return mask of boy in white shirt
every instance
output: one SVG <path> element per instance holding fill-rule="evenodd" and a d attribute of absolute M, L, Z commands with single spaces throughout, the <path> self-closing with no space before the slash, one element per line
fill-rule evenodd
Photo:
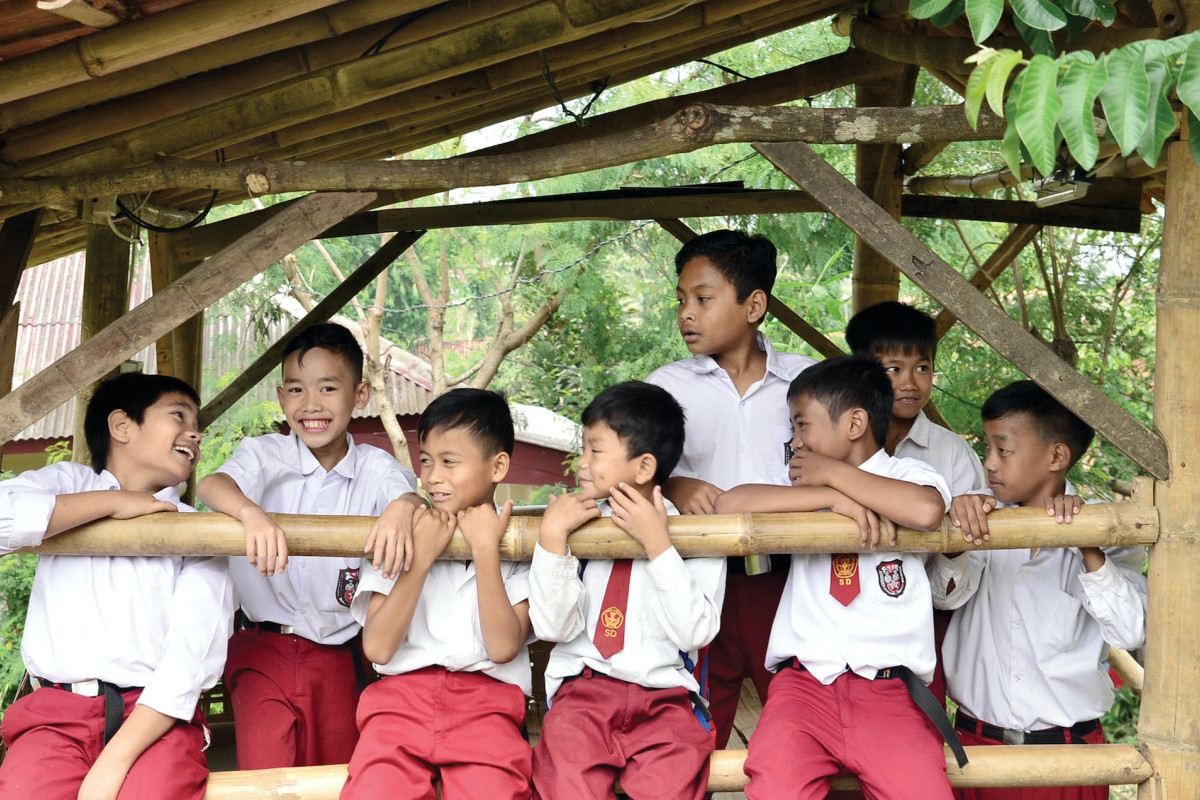
<path fill-rule="evenodd" d="M 434 800 L 439 779 L 444 800 L 530 798 L 531 749 L 522 734 L 525 717 L 525 696 L 531 693 L 532 678 L 527 645 L 530 638 L 528 563 L 500 561 L 499 545 L 511 514 L 511 500 L 497 514 L 493 492 L 507 474 L 514 444 L 514 430 L 509 407 L 501 395 L 481 389 L 456 389 L 434 400 L 422 414 L 418 427 L 422 484 L 433 506 L 419 511 L 413 525 L 411 568 L 390 579 L 380 570 L 369 570 L 360 583 L 351 610 L 364 627 L 364 650 L 383 678 L 364 690 L 356 713 L 361 736 L 351 759 L 341 799 L 401 797 L 411 800 Z M 458 526 L 471 549 L 471 561 L 437 560 Z"/>
<path fill-rule="evenodd" d="M 964 742 L 979 745 L 1104 743 L 1099 718 L 1110 709 L 1114 690 L 1105 663 L 1110 645 L 1133 650 L 1144 642 L 1147 586 L 1142 570 L 1145 555 L 1143 547 L 1085 548 L 974 551 L 951 558 L 939 554 L 932 575 L 935 603 L 955 610 L 944 646 L 948 693 L 959 705 L 955 723 Z M 998 506 L 1043 506 L 1062 523 L 1069 523 L 1080 507 L 1078 498 L 1068 494 L 1067 471 L 1086 452 L 1095 432 L 1033 381 L 1018 381 L 992 394 L 982 408 L 987 454 L 984 464 L 992 493 L 954 497 L 955 516 L 969 542 L 987 539 L 986 514 Z M 958 797 L 973 800 L 1105 800 L 1108 786 L 1092 787 L 1038 787 L 959 790 Z"/>
<path fill-rule="evenodd" d="M 682 514 L 712 514 L 716 498 L 725 490 L 744 483 L 788 484 L 786 447 L 791 438 L 786 399 L 788 385 L 802 370 L 816 362 L 807 356 L 775 350 L 760 331 L 776 276 L 776 248 L 768 238 L 734 230 L 715 230 L 692 239 L 676 253 L 677 327 L 692 357 L 659 368 L 646 379 L 670 392 L 685 410 L 687 434 L 679 464 L 663 489 Z M 708 650 L 710 707 L 717 734 L 716 746 L 724 749 L 731 733 L 745 677 L 753 680 L 760 702 L 766 702 L 771 674 L 763 665 L 772 619 L 786 580 L 788 557 L 777 555 L 729 559 L 720 631 Z"/>
<path fill-rule="evenodd" d="M 604 389 L 583 412 L 583 449 L 577 465 L 580 492 L 552 498 L 544 514 L 530 574 L 530 616 L 538 638 L 556 642 L 545 671 L 549 709 L 533 759 L 534 796 L 550 800 L 615 798 L 614 779 L 629 796 L 698 800 L 704 796 L 714 737 L 692 704 L 699 687 L 691 672 L 698 649 L 710 643 L 718 628 L 725 573 L 725 558 L 681 558 L 671 543 L 666 518 L 675 508 L 662 498 L 661 485 L 673 471 L 684 443 L 684 414 L 678 403 L 662 388 L 632 380 Z M 644 548 L 648 558 L 629 561 L 591 559 L 582 566 L 567 546 L 567 535 L 598 516 L 608 516 Z"/>
<path fill-rule="evenodd" d="M 365 671 L 359 645 L 360 626 L 349 609 L 363 564 L 363 558 L 296 557 L 288 564 L 285 532 L 266 512 L 380 516 L 368 537 L 364 551 L 374 550 L 374 564 L 391 574 L 401 569 L 410 553 L 406 543 L 413 513 L 421 504 L 412 474 L 383 449 L 354 443 L 347 430 L 353 410 L 363 408 L 369 400 L 371 385 L 362 379 L 363 352 L 347 328 L 325 322 L 302 331 L 285 348 L 278 398 L 292 433 L 272 434 L 244 439 L 229 460 L 199 483 L 197 495 L 210 508 L 239 518 L 246 532 L 247 558 L 230 558 L 230 570 L 243 616 L 230 644 L 224 679 L 233 704 L 239 768 L 254 769 L 346 763 L 357 739 L 354 714 Z"/>
<path fill-rule="evenodd" d="M 36 690 L 8 707 L 2 725 L 7 754 L 0 769 L 0 797 L 57 800 L 129 798 L 179 798 L 201 800 L 205 792 L 207 731 L 196 705 L 201 691 L 214 686 L 224 661 L 232 614 L 232 588 L 223 557 L 41 556 L 38 563 L 20 650 Z M 190 386 L 174 377 L 129 373 L 100 384 L 89 402 L 85 417 L 85 433 L 94 464 L 57 463 L 0 483 L 0 554 L 35 545 L 60 532 L 102 518 L 127 519 L 156 512 L 194 510 L 180 502 L 177 485 L 189 479 L 199 452 L 198 397 Z"/>
<path fill-rule="evenodd" d="M 883 449 L 893 402 L 891 385 L 881 365 L 861 358 L 841 356 L 808 368 L 792 384 L 788 393 L 797 450 L 790 467 L 793 486 L 748 485 L 735 488 L 717 498 L 717 513 L 832 510 L 856 519 L 862 532 L 860 553 L 795 555 L 771 633 L 766 665 L 777 671 L 768 700 L 750 743 L 744 772 L 751 778 L 745 794 L 752 800 L 817 800 L 825 797 L 833 777 L 844 770 L 857 774 L 866 796 L 883 800 L 948 800 L 951 795 L 936 718 L 938 706 L 926 687 L 934 668 L 931 595 L 921 555 L 873 552 L 882 531 L 895 546 L 895 524 L 929 530 L 938 526 L 950 497 L 941 476 L 917 460 L 889 457 Z M 954 738 L 941 711 L 944 735 Z"/>

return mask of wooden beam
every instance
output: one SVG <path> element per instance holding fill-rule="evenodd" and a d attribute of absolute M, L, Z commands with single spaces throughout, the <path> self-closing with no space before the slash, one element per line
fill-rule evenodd
<path fill-rule="evenodd" d="M 424 231 L 400 233 L 390 239 L 301 319 L 282 337 L 257 358 L 249 367 L 203 407 L 200 413 L 200 428 L 204 430 L 248 391 L 271 372 L 281 361 L 283 351 L 288 343 L 307 328 L 324 321 L 345 306 L 381 272 L 422 236 Z"/>
<path fill-rule="evenodd" d="M 99 29 L 114 26 L 121 22 L 120 18 L 116 15 L 92 5 L 84 0 L 38 0 L 37 6 L 39 10 L 48 12 L 87 26 Z"/>
<path fill-rule="evenodd" d="M 16 347 L 21 308 L 20 303 L 13 303 L 0 318 L 0 397 L 9 394 L 12 388 L 12 383 L 15 367 Z"/>
<path fill-rule="evenodd" d="M 200 393 L 202 377 L 204 310 L 181 323 L 156 341 L 157 370 L 159 374 L 170 375 L 185 381 Z M 176 258 L 171 235 L 150 231 L 148 249 L 151 273 L 152 289 L 154 293 L 164 290 L 172 283 L 185 275 L 202 262 L 198 259 L 184 262 Z"/>
<path fill-rule="evenodd" d="M 971 763 L 961 770 L 951 755 L 947 757 L 947 773 L 954 788 L 1006 786 L 1085 785 L 1129 785 L 1148 780 L 1153 774 L 1153 769 L 1133 746 L 1121 744 L 1098 745 L 1045 745 L 973 746 L 965 748 Z M 346 765 L 211 772 L 204 800 L 336 800 L 346 780 Z M 749 783 L 743 769 L 747 750 L 717 750 L 711 754 L 707 791 L 712 792 L 740 792 Z M 858 781 L 852 776 L 837 776 L 831 788 L 840 791 L 859 789 Z"/>
<path fill-rule="evenodd" d="M 352 214 L 375 198 L 372 193 L 343 193 L 327 195 L 312 195 L 300 199 L 257 230 L 236 241 L 200 267 L 134 309 L 82 345 L 42 371 L 0 401 L 0 443 L 7 440 L 60 405 L 63 399 L 74 395 L 133 354 L 327 228 Z"/>
<path fill-rule="evenodd" d="M 10 217 L 0 225 L 0 309 L 8 309 L 15 300 L 21 277 L 25 268 L 36 237 L 43 211 L 39 208 Z"/>
<path fill-rule="evenodd" d="M 845 354 L 840 348 L 772 293 L 768 299 L 768 311 L 793 332 L 822 355 L 828 358 Z M 656 219 L 655 221 L 669 233 L 685 244 L 697 235 L 693 230 L 681 221 L 676 219 Z"/>
<path fill-rule="evenodd" d="M 1200 604 L 1200 516 L 1200 385 L 1195 372 L 1196 359 L 1200 357 L 1200 275 L 1195 268 L 1196 241 L 1200 233 L 1200 170 L 1190 158 L 1187 140 L 1167 145 L 1167 188 L 1161 257 L 1158 272 L 1156 353 L 1154 379 L 1154 423 L 1167 442 L 1171 478 L 1155 483 L 1154 499 L 1163 525 L 1164 538 L 1151 549 L 1149 559 L 1145 679 L 1138 728 L 1139 744 L 1155 769 L 1157 789 L 1138 793 L 1141 800 L 1200 797 L 1200 664 L 1200 627 L 1195 624 Z M 1185 0 L 1189 30 L 1200 28 L 1200 2 Z"/>
<path fill-rule="evenodd" d="M 169 10 L 140 18 L 126 25 L 109 28 L 0 64 L 0 104 L 70 85 L 152 61 L 178 51 L 222 40 L 243 31 L 261 27 L 333 4 L 339 0 L 291 0 L 285 3 L 262 4 L 246 3 L 241 0 L 198 0 Z"/>
<path fill-rule="evenodd" d="M 1092 207 L 1077 203 L 1068 203 L 1038 208 L 1033 202 L 961 197 L 945 197 L 926 195 L 905 195 L 902 201 L 902 216 L 941 219 L 952 219 L 1079 228 L 1132 233 L 1137 233 L 1141 230 L 1142 216 L 1138 209 Z"/>
<path fill-rule="evenodd" d="M 1037 235 L 1042 229 L 1041 225 L 1023 224 L 1013 228 L 1005 238 L 992 252 L 977 272 L 971 277 L 969 282 L 977 291 L 984 292 L 1005 269 L 1018 257 L 1020 253 Z M 951 310 L 943 309 L 935 319 L 936 336 L 940 340 L 957 321 L 958 317 Z"/>
<path fill-rule="evenodd" d="M 763 141 L 805 141 L 846 144 L 925 141 L 930 140 L 977 141 L 997 138 L 1003 134 L 1004 120 L 984 111 L 976 129 L 969 125 L 960 106 L 924 106 L 899 109 L 752 107 L 693 104 L 658 122 L 616 135 L 600 135 L 591 140 L 548 147 L 537 152 L 382 162 L 243 162 L 234 164 L 161 157 L 151 164 L 105 173 L 82 174 L 87 165 L 79 161 L 54 168 L 66 176 L 0 178 L 0 202 L 61 206 L 86 197 L 149 192 L 168 187 L 200 187 L 215 190 L 248 191 L 251 195 L 297 191 L 362 190 L 443 190 L 535 180 L 625 164 L 644 159 L 692 151 L 716 144 Z M 137 161 L 153 159 L 153 152 L 133 157 Z M 209 117 L 198 117 L 193 124 L 209 123 Z"/>
<path fill-rule="evenodd" d="M 960 319 L 1014 365 L 1053 394 L 1059 400 L 1149 472 L 1161 478 L 1169 474 L 1170 466 L 1163 440 L 1149 430 L 967 283 L 959 274 L 905 228 L 881 210 L 806 144 L 762 144 L 754 147 L 801 187 L 826 207 L 828 211 L 893 261 L 911 280 Z"/>
<path fill-rule="evenodd" d="M 999 509 L 988 516 L 990 540 L 978 547 L 965 542 L 960 531 L 944 519 L 940 528 L 931 532 L 901 529 L 896 546 L 879 543 L 880 552 L 935 552 L 954 553 L 980 549 L 1012 549 L 1075 546 L 1131 546 L 1152 543 L 1158 538 L 1157 510 L 1131 503 L 1088 504 L 1069 526 L 1058 524 L 1040 508 Z M 852 519 L 821 512 L 777 514 L 743 514 L 670 517 L 669 525 L 673 543 L 683 557 L 741 556 L 795 552 L 855 552 L 860 548 L 858 527 Z M 178 514 L 160 513 L 128 520 L 101 520 L 55 536 L 27 552 L 67 555 L 245 555 L 244 531 L 237 519 L 217 513 Z M 272 515 L 288 534 L 289 554 L 338 557 L 361 554 L 363 543 L 376 518 L 365 516 Z M 645 549 L 606 518 L 589 523 L 570 535 L 571 549 L 581 558 L 645 558 Z M 531 558 L 539 535 L 540 516 L 513 516 L 499 547 L 502 560 L 526 561 Z M 458 532 L 439 558 L 470 559 L 469 545 Z"/>

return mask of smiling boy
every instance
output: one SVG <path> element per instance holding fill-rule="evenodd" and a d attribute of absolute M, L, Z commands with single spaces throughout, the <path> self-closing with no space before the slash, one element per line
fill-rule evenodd
<path fill-rule="evenodd" d="M 530 746 L 522 736 L 526 697 L 533 689 L 527 643 L 530 637 L 528 563 L 500 561 L 499 545 L 511 512 L 511 501 L 498 513 L 494 504 L 495 488 L 507 475 L 515 439 L 510 410 L 502 396 L 484 389 L 454 389 L 431 402 L 418 423 L 422 483 L 434 507 L 419 511 L 413 526 L 412 568 L 391 579 L 378 570 L 366 571 L 350 610 L 364 626 L 364 650 L 383 677 L 364 691 L 356 713 L 361 736 L 351 760 L 341 799 L 401 797 L 411 800 L 434 800 L 438 780 L 445 800 L 522 800 L 530 796 Z M 458 526 L 472 551 L 470 561 L 437 560 Z"/>
<path fill-rule="evenodd" d="M 616 778 L 630 796 L 699 800 L 704 794 L 713 736 L 697 716 L 693 701 L 699 687 L 691 672 L 698 650 L 709 643 L 718 630 L 725 572 L 725 558 L 681 558 L 670 541 L 666 517 L 676 509 L 662 498 L 660 487 L 673 470 L 684 443 L 684 415 L 678 403 L 662 388 L 630 380 L 603 390 L 583 412 L 583 449 L 578 462 L 579 492 L 550 498 L 532 560 L 530 614 L 538 638 L 556 642 L 546 669 L 547 696 L 551 703 L 534 756 L 535 795 L 546 800 L 613 797 Z M 567 546 L 567 536 L 588 520 L 607 515 L 646 550 L 645 560 L 590 559 L 583 568 Z"/>
<path fill-rule="evenodd" d="M 208 774 L 204 752 L 208 735 L 196 706 L 201 691 L 216 684 L 225 656 L 232 606 L 232 588 L 224 558 L 41 555 L 38 561 L 21 647 L 22 656 L 35 690 L 6 709 L 2 734 L 8 751 L 0 770 L 0 797 L 48 800 L 107 800 L 115 797 L 202 799 Z M 0 554 L 35 545 L 65 530 L 102 518 L 127 519 L 156 512 L 194 510 L 180 502 L 177 486 L 189 479 L 199 452 L 198 397 L 191 387 L 176 378 L 130 373 L 100 384 L 89 402 L 85 418 L 85 432 L 93 464 L 57 463 L 0 483 Z"/>
<path fill-rule="evenodd" d="M 211 508 L 241 520 L 246 534 L 247 558 L 230 558 L 230 566 L 242 612 L 242 623 L 231 641 L 225 679 L 233 703 L 239 768 L 249 769 L 346 763 L 357 739 L 354 717 L 362 671 L 358 649 L 359 626 L 349 609 L 364 561 L 360 558 L 297 557 L 288 562 L 285 534 L 268 513 L 379 515 L 363 551 L 374 550 L 374 563 L 390 574 L 403 568 L 410 551 L 404 539 L 415 509 L 421 505 L 412 474 L 381 448 L 354 444 L 346 429 L 354 410 L 364 408 L 370 396 L 370 384 L 362 380 L 362 352 L 348 329 L 327 322 L 306 329 L 287 344 L 277 396 L 292 433 L 274 434 L 244 439 L 228 461 L 198 484 L 198 497 Z"/>

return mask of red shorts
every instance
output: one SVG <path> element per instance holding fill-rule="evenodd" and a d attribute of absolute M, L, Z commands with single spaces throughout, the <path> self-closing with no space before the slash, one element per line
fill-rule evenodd
<path fill-rule="evenodd" d="M 243 770 L 283 767 L 340 764 L 348 762 L 358 737 L 354 717 L 359 695 L 354 660 L 359 638 L 340 646 L 321 645 L 299 636 L 240 629 L 230 638 L 224 678 L 233 707 L 239 768 Z"/>
<path fill-rule="evenodd" d="M 705 794 L 713 738 L 696 717 L 688 691 L 682 688 L 650 689 L 588 670 L 581 677 L 562 683 L 544 720 L 541 736 L 532 756 L 535 797 L 547 800 L 582 800 L 586 798 L 615 798 L 614 780 L 619 778 L 624 792 L 633 798 L 652 797 L 661 800 L 700 800 Z"/>
<path fill-rule="evenodd" d="M 440 777 L 443 800 L 528 800 L 531 795 L 531 749 L 521 733 L 525 718 L 525 698 L 520 688 L 476 672 L 452 672 L 436 666 L 382 679 L 363 691 L 357 714 L 360 738 L 349 764 L 347 780 L 339 800 L 378 800 L 389 796 L 409 800 L 435 800 L 434 781 Z"/>
<path fill-rule="evenodd" d="M 775 676 L 769 698 L 751 740 L 744 771 L 750 779 L 745 795 L 751 800 L 824 800 L 833 777 L 846 771 L 857 775 L 867 800 L 952 800 L 953 796 L 946 773 L 943 741 L 937 729 L 911 699 L 902 679 L 867 679 L 845 672 L 826 687 L 806 671 L 786 667 Z"/>
<path fill-rule="evenodd" d="M 0 768 L 0 797 L 45 800 L 75 800 L 84 779 L 104 747 L 105 698 L 80 696 L 58 688 L 41 688 L 15 702 L 5 711 L 0 731 L 8 751 Z M 199 713 L 189 722 L 179 721 L 139 756 L 130 769 L 118 795 L 121 800 L 143 800 L 147 798 L 171 798 L 175 800 L 203 800 L 208 774 L 203 721 Z M 141 692 L 141 688 L 123 692 L 126 719 L 131 713 Z"/>
<path fill-rule="evenodd" d="M 1087 786 L 1083 787 L 1023 787 L 955 789 L 955 795 L 962 800 L 1108 800 L 1110 792 L 1109 786 Z M 1004 745 L 1002 740 L 988 737 L 976 732 L 958 727 L 958 734 L 964 746 L 981 745 Z M 1084 742 L 1092 744 L 1104 744 L 1105 737 L 1102 727 L 1097 726 L 1096 730 L 1081 737 Z M 1070 737 L 1063 737 L 1067 743 L 1073 743 Z"/>

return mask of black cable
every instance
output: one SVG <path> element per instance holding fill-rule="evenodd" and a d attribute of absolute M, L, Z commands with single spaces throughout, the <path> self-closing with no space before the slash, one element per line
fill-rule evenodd
<path fill-rule="evenodd" d="M 700 63 L 706 64 L 731 75 L 735 76 L 744 80 L 751 80 L 748 76 L 742 74 L 731 68 L 710 60 L 701 58 L 696 60 Z"/>
<path fill-rule="evenodd" d="M 126 217 L 141 228 L 160 233 L 173 233 L 193 228 L 201 223 L 212 209 L 218 194 L 218 190 L 214 190 L 208 202 L 202 211 L 198 215 L 188 222 L 176 227 L 166 227 L 150 223 L 138 217 L 132 210 L 125 206 L 119 197 L 116 198 L 116 203 L 122 215 Z"/>

